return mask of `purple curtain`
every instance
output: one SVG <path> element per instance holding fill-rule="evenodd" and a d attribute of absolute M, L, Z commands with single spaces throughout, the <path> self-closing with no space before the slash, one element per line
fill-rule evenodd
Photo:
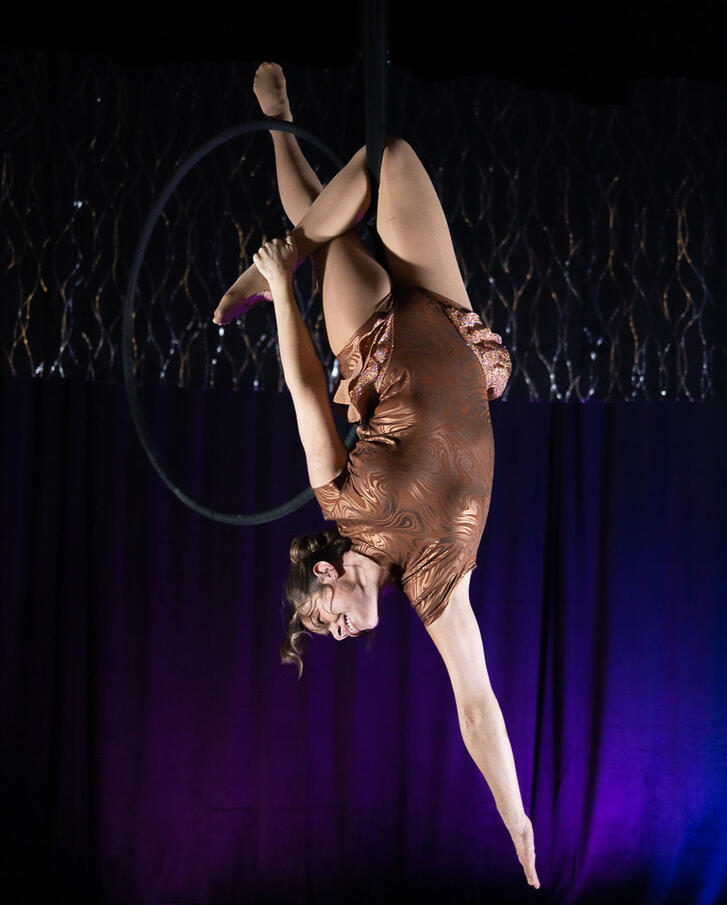
<path fill-rule="evenodd" d="M 715 903 L 726 900 L 727 518 L 725 403 L 491 403 L 497 455 L 492 504 L 470 590 L 492 679 L 508 727 L 527 813 L 534 822 L 540 891 L 529 888 L 484 780 L 462 744 L 446 668 L 404 595 L 398 592 L 385 602 L 373 644 L 312 637 L 301 683 L 277 655 L 283 632 L 281 597 L 290 539 L 324 524 L 314 501 L 274 524 L 237 528 L 211 522 L 183 506 L 152 470 L 135 435 L 121 385 L 10 379 L 0 382 L 1 611 L 0 700 L 2 723 L 2 886 L 8 902 L 169 903 L 254 903 L 392 902 L 415 894 L 420 902 L 569 902 Z M 154 436 L 180 486 L 212 505 L 245 512 L 283 503 L 306 484 L 290 399 L 277 394 L 144 388 L 144 404 Z"/>

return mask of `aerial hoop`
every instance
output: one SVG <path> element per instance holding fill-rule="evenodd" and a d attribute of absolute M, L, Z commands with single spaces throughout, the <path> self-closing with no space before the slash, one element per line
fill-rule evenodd
<path fill-rule="evenodd" d="M 204 157 L 219 146 L 240 135 L 261 131 L 279 130 L 289 132 L 313 144 L 329 158 L 340 171 L 345 163 L 312 133 L 290 122 L 268 119 L 243 123 L 230 128 L 210 139 L 190 155 L 175 172 L 153 204 L 145 222 L 134 254 L 128 286 L 124 301 L 122 327 L 122 353 L 124 380 L 128 402 L 138 437 L 151 463 L 168 488 L 186 505 L 198 513 L 215 521 L 233 525 L 257 525 L 283 517 L 305 505 L 313 496 L 313 491 L 309 486 L 283 505 L 261 512 L 246 514 L 230 513 L 210 508 L 187 494 L 170 479 L 151 439 L 144 419 L 133 373 L 133 306 L 142 262 L 156 223 L 170 197 L 186 174 Z M 349 451 L 355 443 L 357 429 L 354 425 L 344 442 Z"/>
<path fill-rule="evenodd" d="M 313 491 L 309 486 L 286 503 L 272 509 L 257 513 L 243 514 L 226 513 L 206 506 L 186 493 L 169 478 L 148 433 L 144 420 L 133 374 L 133 306 L 141 265 L 154 227 L 169 198 L 189 170 L 208 153 L 235 137 L 253 132 L 275 130 L 289 132 L 311 143 L 328 156 L 340 171 L 345 164 L 315 135 L 291 122 L 265 119 L 235 126 L 213 137 L 189 156 L 172 176 L 153 205 L 145 223 L 134 255 L 128 287 L 124 302 L 122 326 L 122 350 L 124 381 L 129 406 L 138 436 L 151 463 L 170 490 L 186 505 L 198 513 L 218 522 L 235 525 L 254 525 L 276 520 L 300 508 L 313 497 Z M 363 0 L 361 18 L 365 72 L 367 167 L 371 176 L 373 191 L 376 198 L 380 177 L 380 170 L 386 136 L 387 111 L 386 66 L 388 62 L 388 0 Z M 384 250 L 375 226 L 377 204 L 373 204 L 372 218 L 367 222 L 376 260 L 386 269 L 387 265 Z M 353 449 L 357 430 L 354 425 L 344 442 L 348 450 Z"/>

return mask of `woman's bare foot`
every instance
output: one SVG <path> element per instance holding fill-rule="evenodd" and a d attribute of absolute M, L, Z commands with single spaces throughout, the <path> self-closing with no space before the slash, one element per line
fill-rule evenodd
<path fill-rule="evenodd" d="M 214 324 L 224 324 L 241 316 L 262 301 L 273 300 L 267 282 L 253 263 L 238 278 L 235 282 L 224 294 L 213 315 Z M 253 90 L 266 117 L 292 122 L 293 119 L 287 94 L 286 81 L 282 69 L 279 64 L 271 62 L 262 62 L 256 71 L 253 84 Z M 301 236 L 299 240 L 304 246 L 305 239 Z"/>
<path fill-rule="evenodd" d="M 253 263 L 242 273 L 223 295 L 213 315 L 213 321 L 217 324 L 224 324 L 244 314 L 251 308 L 263 300 L 273 300 L 268 283 Z"/>
<path fill-rule="evenodd" d="M 213 322 L 219 325 L 223 325 L 243 315 L 253 307 L 263 301 L 273 301 L 273 295 L 268 289 L 248 297 L 236 298 L 225 293 L 213 315 Z"/>
<path fill-rule="evenodd" d="M 524 870 L 528 884 L 537 889 L 540 885 L 535 866 L 534 835 L 531 820 L 526 816 L 520 822 L 516 828 L 509 830 L 516 849 L 517 856 Z"/>
<path fill-rule="evenodd" d="M 225 324 L 234 319 L 241 316 L 257 304 L 263 301 L 271 301 L 273 297 L 267 280 L 253 263 L 242 273 L 223 295 L 213 315 L 213 321 L 217 324 Z M 297 269 L 317 246 L 309 241 L 299 229 L 295 228 L 290 234 L 294 241 L 299 257 L 293 270 Z"/>
<path fill-rule="evenodd" d="M 276 63 L 268 62 L 262 62 L 256 71 L 253 86 L 253 90 L 259 102 L 262 111 L 265 116 L 292 122 L 293 119 L 287 94 L 286 83 L 282 68 Z"/>

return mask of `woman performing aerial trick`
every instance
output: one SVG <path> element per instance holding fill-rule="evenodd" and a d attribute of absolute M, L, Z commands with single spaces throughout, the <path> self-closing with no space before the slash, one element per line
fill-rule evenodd
<path fill-rule="evenodd" d="M 501 395 L 511 372 L 510 358 L 499 337 L 485 327 L 469 301 L 439 198 L 420 160 L 406 140 L 389 137 L 383 153 L 378 199 L 374 200 L 363 147 L 324 189 L 292 134 L 271 129 L 280 199 L 294 230 L 265 244 L 253 257 L 253 263 L 224 294 L 214 314 L 214 323 L 225 324 L 265 298 L 274 304 L 283 373 L 293 400 L 311 485 L 325 518 L 337 524 L 328 530 L 294 540 L 289 553 L 293 565 L 285 587 L 291 618 L 280 656 L 302 670 L 301 644 L 309 631 L 342 639 L 366 633 L 378 624 L 380 599 L 396 586 L 402 587 L 442 657 L 452 684 L 463 742 L 493 792 L 497 809 L 512 838 L 528 882 L 538 889 L 532 824 L 523 807 L 512 751 L 500 707 L 490 684 L 479 627 L 469 601 L 469 583 L 489 509 L 494 467 L 494 444 L 488 401 Z M 330 346 L 340 364 L 341 380 L 333 401 L 348 404 L 348 421 L 359 421 L 357 445 L 348 453 L 333 420 L 326 378 L 294 296 L 292 271 L 307 257 L 312 255 Z M 254 89 L 264 116 L 293 121 L 282 70 L 276 63 L 262 63 L 255 75 Z M 376 205 L 376 229 L 385 249 L 388 270 L 378 264 L 354 231 L 374 201 Z"/>

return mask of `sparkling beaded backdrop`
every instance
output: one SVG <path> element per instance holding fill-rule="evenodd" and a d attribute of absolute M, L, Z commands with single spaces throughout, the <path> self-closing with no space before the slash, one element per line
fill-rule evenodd
<path fill-rule="evenodd" d="M 529 90 L 496 78 L 472 77 L 429 84 L 394 66 L 390 66 L 390 129 L 415 145 L 442 199 L 473 306 L 510 351 L 514 371 L 502 399 L 725 399 L 725 165 L 727 94 L 722 86 L 683 78 L 638 79 L 624 105 L 592 105 L 566 93 Z M 261 117 L 250 88 L 254 64 L 166 63 L 139 72 L 106 59 L 20 50 L 7 53 L 2 85 L 7 114 L 0 180 L 0 213 L 7 239 L 0 255 L 2 375 L 117 381 L 121 378 L 121 308 L 133 249 L 152 200 L 182 161 L 200 144 L 232 124 Z M 262 242 L 289 229 L 275 189 L 272 148 L 262 133 L 233 140 L 204 159 L 183 181 L 157 224 L 144 262 L 136 300 L 134 356 L 138 383 L 194 387 L 284 388 L 271 308 L 263 306 L 223 329 L 210 322 L 216 302 Z M 361 67 L 342 70 L 286 67 L 295 118 L 345 159 L 363 143 Z M 298 298 L 334 388 L 338 368 L 325 338 L 320 299 L 308 264 L 296 273 Z M 333 176 L 331 164 L 312 147 L 303 147 L 324 183 Z"/>

